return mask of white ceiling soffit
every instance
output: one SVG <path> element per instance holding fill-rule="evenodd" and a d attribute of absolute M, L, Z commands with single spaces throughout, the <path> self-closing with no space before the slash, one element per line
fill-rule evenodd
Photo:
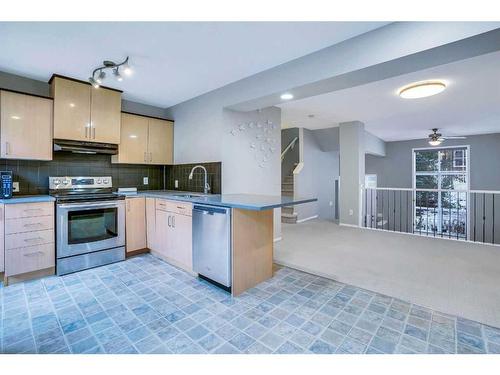
<path fill-rule="evenodd" d="M 168 107 L 249 76 L 387 24 L 386 22 L 157 22 L 67 22 L 63 23 L 47 22 L 43 23 L 29 22 L 0 22 L 0 70 L 45 81 L 54 73 L 87 80 L 92 70 L 106 59 L 118 61 L 129 55 L 135 74 L 119 83 L 109 78 L 103 84 L 123 90 L 126 99 L 162 107 Z"/>
<path fill-rule="evenodd" d="M 425 138 L 430 132 L 430 128 L 439 128 L 442 133 L 448 135 L 467 135 L 500 132 L 500 52 L 488 54 L 364 85 L 312 97 L 280 105 L 282 109 L 282 122 L 285 127 L 299 126 L 314 129 L 336 126 L 341 122 L 357 120 L 364 122 L 367 131 L 387 141 Z M 403 99 L 398 96 L 397 89 L 409 83 L 430 79 L 443 80 L 447 85 L 447 89 L 439 95 L 418 99 Z"/>

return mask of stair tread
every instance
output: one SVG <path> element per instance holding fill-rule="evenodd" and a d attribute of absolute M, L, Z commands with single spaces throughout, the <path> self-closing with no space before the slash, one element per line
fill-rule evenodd
<path fill-rule="evenodd" d="M 296 213 L 281 213 L 281 217 L 291 218 L 295 218 L 299 215 Z"/>

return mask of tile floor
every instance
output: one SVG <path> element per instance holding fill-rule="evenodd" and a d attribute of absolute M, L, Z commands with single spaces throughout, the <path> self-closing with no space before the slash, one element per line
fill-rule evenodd
<path fill-rule="evenodd" d="M 0 352 L 5 353 L 455 353 L 500 353 L 500 330 L 468 320 L 444 314 L 365 290 L 287 268 L 280 268 L 272 279 L 236 298 L 149 255 L 145 255 L 122 262 L 62 277 L 50 277 L 0 288 Z"/>

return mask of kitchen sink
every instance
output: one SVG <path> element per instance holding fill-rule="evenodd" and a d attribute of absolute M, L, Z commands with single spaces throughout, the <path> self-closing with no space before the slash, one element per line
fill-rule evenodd
<path fill-rule="evenodd" d="M 180 194 L 178 195 L 172 195 L 175 197 L 191 199 L 192 198 L 200 198 L 204 197 L 203 195 L 193 194 Z"/>

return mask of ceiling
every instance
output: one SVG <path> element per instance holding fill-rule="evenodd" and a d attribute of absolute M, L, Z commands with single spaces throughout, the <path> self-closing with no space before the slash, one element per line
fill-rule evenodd
<path fill-rule="evenodd" d="M 57 23 L 53 22 L 35 23 L 0 22 L 0 71 L 17 74 L 46 82 L 54 72 L 87 81 L 93 69 L 107 59 L 117 62 L 129 55 L 135 74 L 119 83 L 109 77 L 104 84 L 124 91 L 124 98 L 146 104 L 168 107 L 241 79 L 387 24 L 383 22 L 229 22 L 222 23 L 212 22 L 71 22 Z"/>
<path fill-rule="evenodd" d="M 500 51 L 477 57 L 351 88 L 281 104 L 283 127 L 302 127 L 314 129 L 338 126 L 338 123 L 357 120 L 365 123 L 366 130 L 387 141 L 403 140 L 424 138 L 430 133 L 429 128 L 439 128 L 444 135 L 467 135 L 500 132 Z M 439 79 L 446 82 L 448 88 L 441 94 L 425 98 L 409 100 L 400 98 L 397 94 L 397 89 L 409 83 L 431 79 Z"/>

